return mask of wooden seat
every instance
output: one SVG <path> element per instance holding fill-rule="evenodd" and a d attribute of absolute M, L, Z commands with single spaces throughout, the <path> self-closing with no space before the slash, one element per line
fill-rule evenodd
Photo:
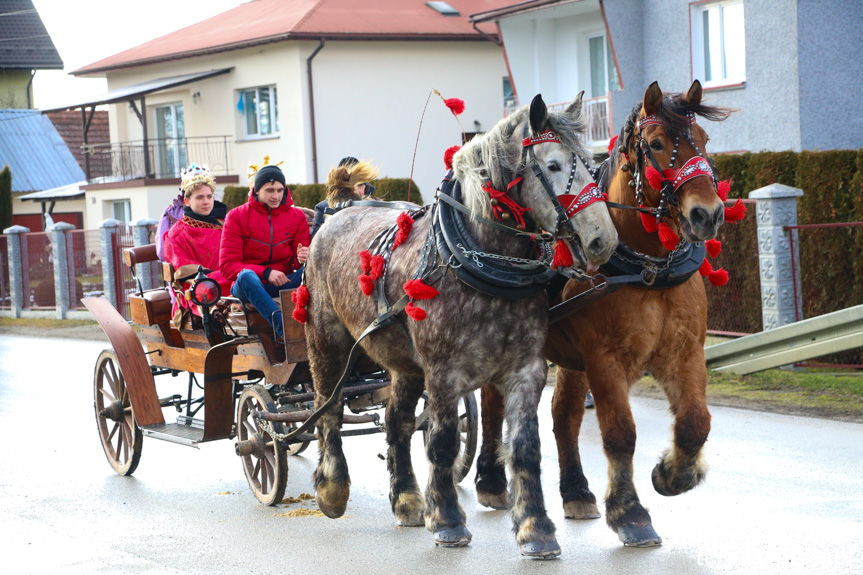
<path fill-rule="evenodd" d="M 135 324 L 149 326 L 161 324 L 170 322 L 172 305 L 170 295 L 166 288 L 159 288 L 154 290 L 149 290 L 140 295 L 133 294 L 129 296 L 129 300 L 131 313 L 131 319 Z"/>

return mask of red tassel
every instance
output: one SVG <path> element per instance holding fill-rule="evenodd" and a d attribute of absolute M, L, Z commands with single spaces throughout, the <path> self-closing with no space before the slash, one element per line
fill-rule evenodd
<path fill-rule="evenodd" d="M 454 156 L 456 152 L 458 152 L 461 148 L 461 146 L 455 145 L 450 147 L 445 151 L 443 159 L 444 159 L 445 167 L 448 169 L 452 169 L 452 165 Z"/>
<path fill-rule="evenodd" d="M 574 263 L 571 251 L 568 245 L 562 240 L 558 240 L 555 245 L 552 266 L 553 268 L 566 267 L 571 267 Z"/>
<path fill-rule="evenodd" d="M 657 223 L 656 218 L 652 215 L 641 212 L 640 215 L 643 226 L 647 232 L 652 233 L 657 232 Z"/>
<path fill-rule="evenodd" d="M 724 201 L 728 199 L 728 195 L 730 191 L 731 185 L 732 180 L 730 179 L 719 181 L 717 188 L 717 193 L 720 199 Z"/>
<path fill-rule="evenodd" d="M 705 259 L 699 269 L 700 276 L 708 276 L 713 270 L 711 263 L 705 258 Z"/>
<path fill-rule="evenodd" d="M 662 174 L 657 170 L 651 166 L 648 166 L 645 173 L 647 181 L 652 188 L 656 190 L 662 190 L 663 178 Z"/>
<path fill-rule="evenodd" d="M 679 238 L 671 229 L 668 225 L 661 221 L 658 226 L 658 233 L 660 241 L 665 249 L 670 251 L 675 249 L 675 248 L 679 242 Z"/>
<path fill-rule="evenodd" d="M 729 273 L 725 270 L 720 268 L 709 273 L 708 278 L 711 284 L 718 287 L 726 284 L 729 278 Z"/>
<path fill-rule="evenodd" d="M 308 315 L 307 310 L 301 307 L 296 307 L 292 313 L 292 318 L 302 324 L 306 324 Z"/>
<path fill-rule="evenodd" d="M 427 315 L 426 311 L 420 308 L 415 306 L 411 303 L 408 303 L 405 308 L 405 311 L 408 316 L 417 321 L 421 321 L 426 319 Z"/>
<path fill-rule="evenodd" d="M 440 293 L 433 287 L 426 284 L 420 279 L 414 279 L 405 283 L 403 287 L 408 296 L 413 300 L 428 300 L 433 298 Z"/>
<path fill-rule="evenodd" d="M 610 139 L 608 146 L 608 152 L 609 156 L 611 156 L 618 139 L 618 135 L 615 135 L 614 137 Z"/>
<path fill-rule="evenodd" d="M 463 100 L 456 98 L 450 98 L 444 100 L 445 105 L 449 108 L 452 113 L 457 116 L 464 112 L 465 108 L 465 104 Z"/>
<path fill-rule="evenodd" d="M 746 211 L 746 206 L 739 197 L 734 205 L 730 207 L 725 207 L 725 222 L 736 222 L 741 220 L 745 217 Z"/>
<path fill-rule="evenodd" d="M 376 280 L 380 278 L 383 272 L 385 266 L 385 262 L 384 257 L 378 254 L 372 257 L 370 264 L 370 271 L 369 273 L 372 280 Z"/>
<path fill-rule="evenodd" d="M 358 277 L 360 284 L 363 295 L 369 296 L 372 294 L 375 285 L 373 280 L 368 275 L 362 274 Z"/>
<path fill-rule="evenodd" d="M 369 273 L 371 268 L 370 267 L 371 258 L 372 258 L 371 254 L 368 250 L 364 250 L 359 253 L 361 264 L 361 268 L 364 273 Z"/>
<path fill-rule="evenodd" d="M 396 234 L 394 241 L 393 248 L 397 247 L 402 244 L 407 240 L 413 225 L 414 221 L 406 212 L 402 212 L 397 219 L 398 232 Z"/>
<path fill-rule="evenodd" d="M 305 285 L 300 285 L 291 295 L 291 299 L 294 304 L 299 307 L 306 307 L 309 301 L 309 291 Z"/>
<path fill-rule="evenodd" d="M 716 258 L 720 254 L 722 249 L 722 245 L 720 241 L 715 239 L 711 239 L 706 242 L 706 249 L 711 258 Z"/>

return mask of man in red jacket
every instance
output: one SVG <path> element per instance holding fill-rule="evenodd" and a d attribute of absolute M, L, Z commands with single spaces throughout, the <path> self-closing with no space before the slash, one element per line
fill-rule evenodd
<path fill-rule="evenodd" d="M 304 264 L 308 255 L 309 229 L 305 214 L 294 206 L 281 169 L 273 165 L 264 165 L 256 174 L 248 202 L 228 212 L 222 235 L 219 258 L 222 276 L 234 282 L 230 293 L 244 302 L 252 304 L 270 323 L 279 337 L 283 337 L 282 313 L 272 299 L 278 296 L 279 290 L 297 287 L 300 283 Z"/>

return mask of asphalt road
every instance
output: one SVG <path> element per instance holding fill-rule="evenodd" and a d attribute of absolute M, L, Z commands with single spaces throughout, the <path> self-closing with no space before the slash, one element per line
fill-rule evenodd
<path fill-rule="evenodd" d="M 564 554 L 557 561 L 540 562 L 519 556 L 507 513 L 483 509 L 476 503 L 472 472 L 459 491 L 474 541 L 464 549 L 439 549 L 424 528 L 397 528 L 388 506 L 383 435 L 345 439 L 353 486 L 346 517 L 336 520 L 318 516 L 286 516 L 296 509 L 315 509 L 314 503 L 262 507 L 249 492 L 231 441 L 224 440 L 193 449 L 145 438 L 141 463 L 134 477 L 116 476 L 105 460 L 96 431 L 92 406 L 94 364 L 103 342 L 0 336 L 0 564 L 4 573 L 141 573 L 247 574 L 252 573 L 514 573 L 669 574 L 758 573 L 863 573 L 863 429 L 861 425 L 716 407 L 706 456 L 711 467 L 706 483 L 689 494 L 667 499 L 652 491 L 650 470 L 669 439 L 671 421 L 665 401 L 632 398 L 639 436 L 635 465 L 637 488 L 664 542 L 660 548 L 625 549 L 601 519 L 584 522 L 564 520 L 557 485 L 556 453 L 550 427 L 550 387 L 544 395 L 541 411 L 544 496 Z M 601 496 L 606 486 L 606 465 L 593 412 L 587 412 L 581 453 L 593 491 Z M 314 444 L 304 455 L 291 458 L 286 497 L 313 493 L 311 477 L 317 453 Z M 422 485 L 426 479 L 420 438 L 414 442 L 415 467 Z"/>

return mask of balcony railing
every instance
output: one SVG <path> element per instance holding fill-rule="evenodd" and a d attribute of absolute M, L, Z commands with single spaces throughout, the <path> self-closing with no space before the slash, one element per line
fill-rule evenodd
<path fill-rule="evenodd" d="M 90 183 L 115 182 L 147 178 L 171 179 L 180 177 L 181 169 L 191 163 L 206 164 L 215 175 L 225 175 L 231 173 L 231 149 L 228 144 L 230 136 L 203 136 L 177 139 L 155 139 L 132 141 L 90 146 L 86 149 L 87 155 L 87 178 Z"/>
<path fill-rule="evenodd" d="M 605 145 L 611 137 L 611 117 L 609 99 L 607 96 L 585 99 L 582 101 L 582 114 L 587 115 L 588 121 L 587 145 Z M 547 106 L 549 110 L 561 111 L 571 102 L 565 102 Z"/>

